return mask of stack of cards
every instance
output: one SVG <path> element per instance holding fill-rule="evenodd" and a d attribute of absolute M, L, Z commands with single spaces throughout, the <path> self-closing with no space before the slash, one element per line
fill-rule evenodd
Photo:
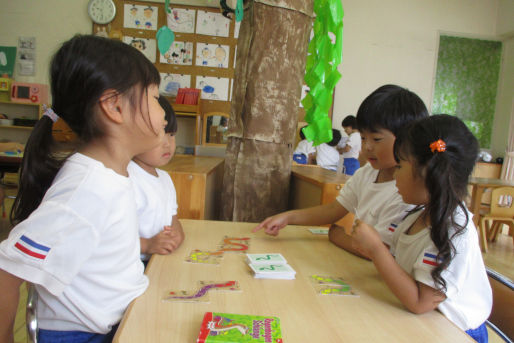
<path fill-rule="evenodd" d="M 286 259 L 279 253 L 273 253 L 269 254 L 247 254 L 247 262 L 254 273 L 254 278 L 273 279 L 295 279 L 296 272 L 292 267 L 288 265 Z"/>

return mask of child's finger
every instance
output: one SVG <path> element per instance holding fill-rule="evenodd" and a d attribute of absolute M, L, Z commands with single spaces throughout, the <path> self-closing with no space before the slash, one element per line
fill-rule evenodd
<path fill-rule="evenodd" d="M 256 232 L 262 229 L 264 226 L 266 222 L 266 220 L 262 222 L 252 229 L 251 232 L 255 233 Z"/>

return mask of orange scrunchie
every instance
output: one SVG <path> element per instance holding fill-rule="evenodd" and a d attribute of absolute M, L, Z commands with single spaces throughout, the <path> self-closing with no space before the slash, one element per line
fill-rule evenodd
<path fill-rule="evenodd" d="M 430 146 L 432 153 L 436 151 L 439 152 L 444 152 L 446 149 L 446 144 L 443 140 L 439 139 L 438 140 L 431 143 Z"/>

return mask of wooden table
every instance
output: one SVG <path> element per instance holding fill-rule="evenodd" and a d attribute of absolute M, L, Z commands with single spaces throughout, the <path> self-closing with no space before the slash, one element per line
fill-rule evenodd
<path fill-rule="evenodd" d="M 514 187 L 514 182 L 501 179 L 493 178 L 483 178 L 471 177 L 468 182 L 472 187 L 471 207 L 471 211 L 474 215 L 473 220 L 477 229 L 479 224 L 480 218 L 480 208 L 482 196 L 485 188 L 494 188 L 508 186 Z"/>
<path fill-rule="evenodd" d="M 328 242 L 327 236 L 312 235 L 305 227 L 290 227 L 282 230 L 279 237 L 271 237 L 261 233 L 252 234 L 250 230 L 256 224 L 190 220 L 182 220 L 186 238 L 180 248 L 169 256 L 153 256 L 146 271 L 151 283 L 146 292 L 129 306 L 113 342 L 153 342 L 173 342 L 188 343 L 196 340 L 204 313 L 208 311 L 278 316 L 281 320 L 281 325 L 284 341 L 292 343 L 316 342 L 473 342 L 471 338 L 436 311 L 420 315 L 409 313 L 387 287 L 371 262 L 356 257 L 336 247 Z M 183 260 L 192 249 L 214 250 L 224 235 L 251 238 L 249 253 L 267 253 L 280 252 L 297 272 L 295 280 L 276 280 L 254 279 L 244 260 L 244 254 L 226 253 L 220 265 L 189 264 Z M 209 293 L 210 303 L 187 303 L 162 301 L 165 294 L 172 290 L 194 290 L 198 280 L 228 281 L 235 280 L 239 282 L 242 291 L 230 292 L 216 291 Z M 318 295 L 309 279 L 312 274 L 332 276 L 342 276 L 359 293 L 359 297 Z"/>
<path fill-rule="evenodd" d="M 203 156 L 175 155 L 168 164 L 159 168 L 168 172 L 172 179 L 177 193 L 177 200 L 179 205 L 178 212 L 179 219 L 219 219 L 221 195 L 223 176 L 224 158 Z"/>

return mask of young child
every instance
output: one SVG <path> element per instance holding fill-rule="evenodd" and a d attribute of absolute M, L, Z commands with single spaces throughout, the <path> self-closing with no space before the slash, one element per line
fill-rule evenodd
<path fill-rule="evenodd" d="M 344 118 L 342 122 L 342 126 L 345 132 L 348 136 L 348 138 L 343 144 L 339 143 L 338 146 L 338 152 L 342 154 L 343 159 L 343 164 L 345 168 L 345 174 L 349 175 L 353 175 L 360 166 L 358 159 L 361 148 L 361 137 L 357 128 L 357 122 L 355 116 L 350 115 Z"/>
<path fill-rule="evenodd" d="M 409 129 L 399 135 L 394 148 L 398 164 L 395 175 L 398 191 L 406 203 L 416 205 L 415 209 L 400 223 L 394 234 L 390 251 L 381 243 L 380 237 L 371 226 L 362 222 L 357 222 L 352 235 L 355 247 L 371 258 L 390 289 L 409 310 L 415 313 L 424 313 L 437 308 L 451 321 L 479 342 L 487 342 L 487 331 L 484 323 L 490 313 L 492 305 L 492 294 L 479 246 L 477 231 L 472 220 L 472 214 L 468 211 L 464 202 L 467 192 L 467 182 L 475 164 L 478 151 L 477 140 L 462 122 L 456 117 L 444 115 L 435 115 L 414 123 Z"/>
<path fill-rule="evenodd" d="M 339 142 L 341 138 L 341 134 L 339 130 L 335 129 L 332 129 L 332 135 L 333 137 L 331 141 L 327 143 L 323 143 L 315 147 L 316 151 L 314 156 L 317 165 L 323 168 L 335 171 L 338 165 L 340 157 L 336 147 Z"/>
<path fill-rule="evenodd" d="M 293 160 L 300 164 L 311 164 L 316 150 L 313 145 L 313 142 L 307 140 L 302 130 L 305 126 L 299 130 L 299 135 L 301 139 L 298 143 L 296 148 L 293 154 Z"/>
<path fill-rule="evenodd" d="M 148 284 L 140 258 L 137 212 L 131 183 L 128 177 L 127 166 L 132 158 L 158 145 L 164 134 L 164 111 L 158 102 L 160 75 L 151 62 L 136 49 L 119 41 L 88 35 L 78 35 L 63 44 L 52 58 L 50 73 L 53 107 L 45 112 L 32 131 L 25 149 L 20 178 L 20 188 L 10 217 L 15 226 L 7 239 L 0 244 L 0 342 L 12 341 L 13 324 L 19 298 L 18 287 L 25 280 L 34 284 L 38 295 L 37 318 L 39 329 L 39 342 L 103 342 L 112 339 L 113 331 L 130 302 L 144 292 Z M 60 116 L 81 140 L 77 151 L 65 159 L 56 153 L 52 138 L 52 125 Z"/>
<path fill-rule="evenodd" d="M 179 247 L 184 238 L 183 230 L 180 222 L 177 217 L 177 205 L 175 188 L 169 174 L 157 168 L 168 163 L 174 155 L 175 149 L 175 134 L 177 130 L 177 122 L 173 108 L 165 98 L 161 96 L 158 101 L 164 110 L 167 123 L 163 140 L 160 145 L 146 152 L 135 156 L 129 164 L 127 169 L 135 189 L 137 210 L 139 221 L 139 231 L 141 247 L 141 257 L 146 265 L 151 255 L 155 253 L 163 255 L 169 254 Z"/>
<path fill-rule="evenodd" d="M 405 125 L 417 119 L 428 116 L 427 110 L 421 99 L 414 93 L 395 85 L 384 85 L 375 90 L 363 101 L 358 110 L 357 116 L 357 125 L 362 138 L 363 146 L 362 152 L 366 154 L 369 163 L 358 169 L 341 190 L 336 200 L 331 203 L 304 209 L 285 212 L 268 218 L 253 229 L 253 233 L 264 228 L 266 233 L 272 235 L 278 235 L 279 230 L 289 224 L 306 225 L 321 225 L 333 223 L 345 216 L 349 212 L 354 213 L 356 218 L 373 224 L 381 236 L 382 240 L 385 244 L 390 244 L 392 232 L 395 228 L 390 225 L 405 215 L 405 211 L 412 207 L 404 203 L 397 192 L 393 175 L 396 164 L 393 152 L 395 137 Z M 346 234 L 344 228 L 333 225 L 329 232 L 329 239 L 336 245 L 353 253 L 359 254 L 351 245 L 351 236 Z"/>

